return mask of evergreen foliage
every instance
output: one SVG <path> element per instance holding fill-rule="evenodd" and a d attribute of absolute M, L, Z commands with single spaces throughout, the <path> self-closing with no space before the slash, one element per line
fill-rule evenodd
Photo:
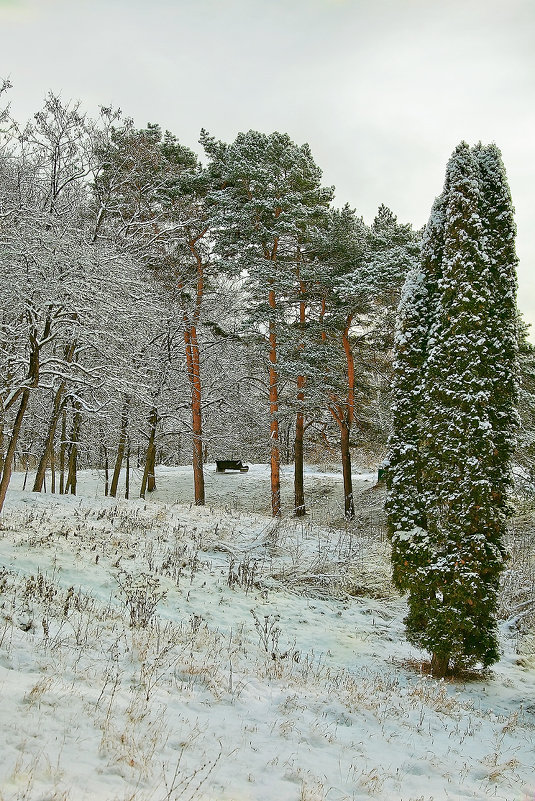
<path fill-rule="evenodd" d="M 480 662 L 485 667 L 498 659 L 495 614 L 497 589 L 505 557 L 503 541 L 516 418 L 516 333 L 514 225 L 511 201 L 499 152 L 495 146 L 473 148 L 461 142 L 448 163 L 444 192 L 435 204 L 423 242 L 421 268 L 407 283 L 400 311 L 396 343 L 394 429 L 390 444 L 388 519 L 393 548 L 393 572 L 398 588 L 409 591 L 409 612 L 406 619 L 408 640 L 432 653 L 435 672 L 444 673 L 451 661 L 456 668 Z"/>
<path fill-rule="evenodd" d="M 520 320 L 519 353 L 519 396 L 518 407 L 520 418 L 520 424 L 514 460 L 517 471 L 515 478 L 515 487 L 532 499 L 535 489 L 535 346 L 527 340 L 527 325 Z"/>
<path fill-rule="evenodd" d="M 268 135 L 255 131 L 238 134 L 233 144 L 223 146 L 203 131 L 201 141 L 210 160 L 210 171 L 219 176 L 220 188 L 211 194 L 217 222 L 216 247 L 223 267 L 231 274 L 243 276 L 243 290 L 246 303 L 244 334 L 249 336 L 251 343 L 259 343 L 266 368 L 269 388 L 272 511 L 274 516 L 280 515 L 280 467 L 281 373 L 285 355 L 302 351 L 311 265 L 307 263 L 307 249 L 315 231 L 325 225 L 327 210 L 333 191 L 321 186 L 321 171 L 315 163 L 308 144 L 297 146 L 288 135 L 277 132 Z M 303 375 L 296 400 L 301 408 L 304 400 L 304 379 Z M 292 326 L 296 306 L 301 307 L 298 317 L 300 324 Z"/>

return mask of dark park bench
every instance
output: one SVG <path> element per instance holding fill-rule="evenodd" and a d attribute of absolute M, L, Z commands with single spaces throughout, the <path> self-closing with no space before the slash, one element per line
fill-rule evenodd
<path fill-rule="evenodd" d="M 224 472 L 227 470 L 234 470 L 242 472 L 246 472 L 249 470 L 249 466 L 243 464 L 241 460 L 216 460 L 216 472 Z"/>

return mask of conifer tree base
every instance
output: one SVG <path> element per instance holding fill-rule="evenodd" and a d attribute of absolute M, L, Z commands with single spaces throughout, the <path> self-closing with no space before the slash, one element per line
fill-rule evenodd
<path fill-rule="evenodd" d="M 444 656 L 434 653 L 431 660 L 431 674 L 436 678 L 443 678 L 447 673 L 449 665 L 450 659 L 449 655 Z"/>

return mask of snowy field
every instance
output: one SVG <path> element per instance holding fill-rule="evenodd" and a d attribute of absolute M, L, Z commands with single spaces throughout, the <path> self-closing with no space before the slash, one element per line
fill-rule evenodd
<path fill-rule="evenodd" d="M 291 471 L 283 470 L 283 520 L 275 522 L 269 518 L 269 472 L 266 466 L 252 466 L 248 474 L 216 474 L 210 465 L 206 475 L 207 507 L 191 506 L 192 480 L 189 468 L 159 468 L 157 490 L 148 501 L 104 498 L 101 475 L 81 473 L 78 497 L 22 492 L 23 474 L 15 475 L 0 522 L 0 801 L 362 801 L 458 801 L 466 799 L 535 800 L 535 644 L 524 612 L 532 607 L 525 594 L 533 584 L 533 541 L 524 536 L 506 576 L 507 597 L 502 600 L 501 661 L 483 677 L 438 681 L 427 676 L 421 655 L 409 647 L 403 637 L 404 603 L 389 584 L 388 546 L 381 534 L 381 497 L 372 474 L 354 475 L 359 516 L 354 526 L 342 523 L 340 474 L 308 469 L 305 480 L 311 514 L 302 523 L 291 518 Z"/>

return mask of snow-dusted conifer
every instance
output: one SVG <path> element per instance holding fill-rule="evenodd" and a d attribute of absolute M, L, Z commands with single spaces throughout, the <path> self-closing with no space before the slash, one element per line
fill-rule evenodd
<path fill-rule="evenodd" d="M 408 417 L 406 442 L 398 419 L 399 438 L 392 449 L 391 487 L 389 521 L 393 537 L 394 573 L 399 586 L 409 589 L 409 611 L 406 621 L 408 639 L 431 652 L 433 671 L 442 676 L 451 664 L 457 668 L 477 663 L 487 666 L 498 659 L 495 613 L 499 576 L 503 566 L 507 478 L 516 418 L 516 339 L 514 230 L 510 208 L 497 212 L 498 202 L 509 195 L 502 167 L 500 171 L 495 149 L 471 149 L 461 142 L 448 163 L 443 201 L 444 219 L 434 229 L 436 272 L 427 274 L 419 292 L 436 293 L 436 301 L 428 306 L 428 335 L 419 378 L 401 370 L 406 387 L 398 379 L 399 395 L 418 406 L 419 425 Z M 396 452 L 401 454 L 405 443 L 409 457 L 413 451 L 419 452 L 420 470 L 413 469 L 410 458 L 401 459 L 405 473 L 396 464 Z M 505 380 L 505 393 L 500 393 L 500 384 Z M 402 341 L 403 317 L 398 341 Z M 504 350 L 499 346 L 503 332 Z M 414 307 L 418 292 L 412 294 Z"/>
<path fill-rule="evenodd" d="M 404 285 L 398 313 L 394 349 L 393 382 L 392 432 L 389 439 L 387 513 L 388 530 L 392 540 L 393 578 L 399 589 L 409 589 L 413 572 L 418 568 L 417 545 L 420 536 L 425 535 L 426 517 L 423 499 L 422 470 L 422 418 L 421 409 L 423 388 L 422 377 L 427 351 L 429 332 L 435 309 L 438 279 L 442 264 L 444 220 L 444 194 L 436 199 L 422 242 L 421 264 L 410 271 Z"/>
<path fill-rule="evenodd" d="M 495 451 L 493 478 L 493 498 L 500 504 L 506 502 L 507 493 L 512 481 L 510 466 L 515 447 L 515 432 L 518 427 L 517 405 L 518 401 L 517 358 L 519 336 L 516 297 L 517 284 L 516 269 L 518 261 L 515 248 L 516 228 L 511 196 L 500 151 L 495 144 L 483 147 L 480 143 L 474 150 L 480 172 L 480 207 L 484 230 L 484 248 L 490 275 L 492 298 L 492 312 L 489 316 L 488 334 L 489 344 L 489 356 L 493 365 L 493 380 L 489 410 L 494 435 Z"/>
<path fill-rule="evenodd" d="M 428 327 L 427 305 L 428 296 L 424 273 L 418 267 L 410 272 L 406 279 L 398 312 L 398 322 L 395 339 L 393 407 L 393 425 L 389 443 L 388 468 L 388 492 L 386 507 L 389 533 L 392 537 L 392 560 L 394 581 L 401 590 L 409 586 L 410 569 L 413 565 L 410 550 L 412 540 L 417 534 L 417 530 L 425 528 L 425 514 L 421 489 L 422 471 L 420 447 L 421 433 L 421 421 L 419 411 L 421 400 L 421 373 L 424 361 Z"/>

